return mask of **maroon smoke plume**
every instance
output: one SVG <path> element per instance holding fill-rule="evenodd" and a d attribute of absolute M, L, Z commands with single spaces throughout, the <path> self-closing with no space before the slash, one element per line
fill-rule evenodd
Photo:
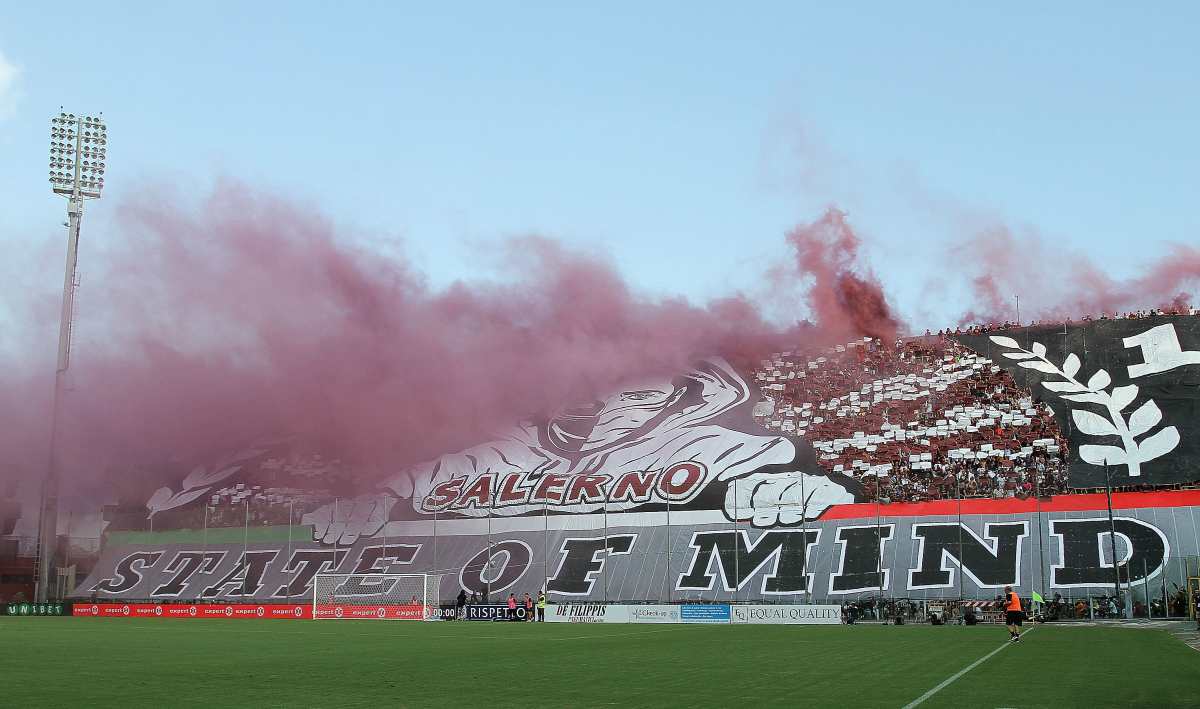
<path fill-rule="evenodd" d="M 1016 321 L 1016 301 L 1019 295 L 1022 323 L 1035 319 L 1063 321 L 1089 315 L 1116 314 L 1145 308 L 1184 309 L 1194 303 L 1193 292 L 1200 284 L 1200 247 L 1180 244 L 1169 245 L 1167 254 L 1152 261 L 1139 275 L 1126 279 L 1117 279 L 1107 274 L 1087 255 L 1055 247 L 1051 241 L 1032 234 L 1016 236 L 1008 227 L 993 226 L 956 246 L 950 253 L 952 261 L 943 271 L 964 274 L 969 282 L 970 304 L 959 320 L 960 324 Z"/>
<path fill-rule="evenodd" d="M 873 273 L 859 262 L 860 238 L 847 222 L 845 213 L 835 208 L 830 208 L 815 222 L 795 229 L 786 236 L 794 250 L 797 269 L 783 273 L 785 278 L 800 276 L 813 279 L 807 291 L 807 300 L 813 317 L 825 336 L 833 340 L 846 340 L 866 335 L 892 343 L 903 326 L 894 314 L 880 283 Z"/>
<path fill-rule="evenodd" d="M 76 479 L 122 478 L 136 465 L 212 454 L 251 439 L 287 432 L 380 469 L 403 465 L 478 442 L 500 427 L 579 399 L 604 395 L 628 379 L 679 372 L 701 355 L 724 355 L 744 365 L 777 349 L 832 337 L 893 336 L 897 327 L 875 279 L 852 272 L 858 241 L 837 211 L 791 235 L 801 269 L 812 272 L 811 309 L 819 326 L 778 328 L 764 321 L 756 304 L 736 295 L 698 307 L 678 298 L 652 299 L 636 295 L 608 263 L 537 237 L 517 238 L 483 264 L 505 275 L 501 286 L 462 281 L 440 291 L 431 288 L 402 261 L 349 245 L 321 215 L 233 184 L 224 184 L 197 210 L 182 209 L 174 199 L 143 195 L 121 205 L 117 211 L 120 239 L 100 252 L 84 243 L 87 273 L 66 406 L 65 468 Z M 40 472 L 45 461 L 44 426 L 50 377 L 13 377 L 0 374 L 0 445 Z M 45 290 L 36 317 L 55 323 L 54 296 Z"/>
<path fill-rule="evenodd" d="M 167 458 L 187 459 L 225 451 L 243 441 L 287 432 L 375 467 L 391 468 L 475 443 L 517 419 L 608 392 L 629 380 L 678 372 L 700 355 L 722 354 L 744 368 L 774 350 L 847 341 L 865 335 L 891 340 L 903 329 L 875 277 L 860 260 L 861 240 L 836 208 L 787 235 L 796 259 L 771 273 L 776 282 L 805 288 L 801 310 L 813 322 L 779 327 L 765 320 L 757 304 L 737 294 L 699 307 L 681 299 L 645 297 L 633 292 L 609 263 L 537 237 L 515 239 L 480 263 L 505 277 L 499 286 L 475 279 L 434 290 L 402 260 L 351 245 L 319 214 L 233 184 L 222 184 L 199 209 L 189 210 L 172 198 L 143 194 L 118 208 L 118 240 L 103 250 L 84 240 L 84 285 L 66 409 L 65 473 L 76 481 L 125 479 L 136 464 L 149 463 L 148 476 Z M 971 319 L 1006 320 L 1011 293 L 1021 293 L 1023 314 L 1069 315 L 1163 304 L 1183 298 L 1200 273 L 1200 251 L 1179 245 L 1141 277 L 1120 282 L 1105 275 L 1084 257 L 1048 253 L 1051 248 L 998 229 L 971 242 L 942 270 L 974 278 Z M 50 242 L 24 262 L 0 263 L 19 321 L 13 330 L 25 348 L 9 357 L 0 332 L 0 450 L 5 452 L 0 480 L 44 471 L 54 334 L 58 308 L 55 270 L 61 267 L 61 241 Z"/>

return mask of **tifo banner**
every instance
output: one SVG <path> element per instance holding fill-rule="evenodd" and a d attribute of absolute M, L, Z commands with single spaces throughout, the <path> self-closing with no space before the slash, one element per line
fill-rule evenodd
<path fill-rule="evenodd" d="M 630 622 L 630 606 L 622 605 L 594 604 L 555 604 L 547 607 L 546 622 L 597 623 L 625 623 Z"/>
<path fill-rule="evenodd" d="M 581 406 L 566 406 L 550 420 L 520 424 L 491 441 L 445 455 L 379 480 L 376 494 L 333 501 L 303 515 L 303 524 L 313 526 L 315 537 L 327 545 L 349 546 L 361 538 L 386 536 L 388 523 L 401 522 L 534 518 L 561 513 L 580 515 L 673 509 L 681 524 L 696 516 L 743 522 L 761 527 L 798 522 L 804 506 L 812 516 L 829 506 L 862 499 L 860 486 L 845 476 L 827 474 L 819 465 L 813 447 L 795 437 L 766 431 L 752 417 L 759 391 L 722 358 L 708 358 L 677 375 L 642 382 Z M 199 466 L 177 482 L 157 489 L 146 503 L 159 525 L 195 524 L 214 495 L 253 488 L 267 478 L 277 485 L 312 486 L 312 465 L 298 464 L 294 476 L 280 475 L 281 462 L 294 457 L 286 442 L 270 441 Z M 323 474 L 335 473 L 322 463 Z"/>
<path fill-rule="evenodd" d="M 1070 441 L 1069 482 L 1072 487 L 1102 487 L 1107 463 L 1114 485 L 1181 483 L 1196 480 L 1200 448 L 1200 396 L 1194 384 L 1200 365 L 1200 317 L 1174 317 L 1097 322 L 1069 328 L 1026 328 L 1003 333 L 957 336 L 961 352 L 899 382 L 883 377 L 835 398 L 842 408 L 815 406 L 804 415 L 784 403 L 787 385 L 759 370 L 752 379 L 721 358 L 706 358 L 677 375 L 641 382 L 582 405 L 566 405 L 551 419 L 523 423 L 480 445 L 446 454 L 379 480 L 374 494 L 332 501 L 304 513 L 302 523 L 313 527 L 314 540 L 329 546 L 350 546 L 362 538 L 401 537 L 405 522 L 519 519 L 526 521 L 560 513 L 573 516 L 660 512 L 669 507 L 678 525 L 726 522 L 771 529 L 819 518 L 839 507 L 869 501 L 861 471 L 844 475 L 845 461 L 827 470 L 822 462 L 860 438 L 864 454 L 882 445 L 897 447 L 896 454 L 931 454 L 952 431 L 971 452 L 993 464 L 1012 463 L 985 433 L 992 424 L 1006 438 L 1030 425 L 1042 403 L 1051 406 L 1057 420 L 1046 433 L 1057 450 L 1059 433 Z M 314 460 L 301 460 L 289 441 L 272 439 L 194 467 L 186 476 L 154 491 L 145 504 L 160 530 L 205 523 L 207 504 L 228 494 L 240 499 L 269 480 L 277 490 L 311 487 Z M 857 431 L 855 439 L 816 440 L 797 430 L 796 416 L 815 425 L 853 410 L 886 416 L 890 403 L 926 399 L 938 415 L 932 427 L 913 420 L 889 422 L 883 429 Z M 991 388 L 991 373 L 1003 370 L 1033 393 L 1024 409 L 993 415 L 981 391 Z M 971 414 L 937 411 L 938 395 L 953 385 L 978 390 Z M 754 418 L 759 403 L 789 419 L 787 427 L 766 428 Z M 339 472 L 320 461 L 322 476 Z M 868 428 L 865 415 L 848 425 Z M 1035 447 L 1010 454 L 1024 460 Z M 143 529 L 144 517 L 128 520 Z M 802 371 L 820 367 L 823 356 Z"/>
<path fill-rule="evenodd" d="M 108 547 L 74 595 L 79 598 L 181 601 L 231 599 L 265 603 L 308 602 L 317 573 L 416 573 L 442 571 L 438 602 L 451 601 L 462 589 L 495 598 L 545 591 L 551 603 L 706 601 L 843 601 L 885 592 L 890 597 L 939 598 L 994 598 L 1009 584 L 1025 597 L 1035 590 L 1079 594 L 1079 589 L 1110 590 L 1113 579 L 1111 529 L 1116 531 L 1116 556 L 1122 579 L 1136 588 L 1149 588 L 1157 594 L 1187 585 L 1185 558 L 1200 555 L 1200 490 L 1113 493 L 1113 524 L 1109 524 L 1105 494 L 1065 495 L 1051 498 L 947 500 L 913 503 L 837 505 L 813 522 L 764 530 L 726 522 L 677 524 L 675 512 L 548 516 L 535 529 L 517 519 L 493 520 L 491 536 L 473 520 L 438 523 L 436 542 L 424 524 L 389 529 L 388 538 L 368 537 L 349 547 L 331 548 L 315 542 L 228 544 L 134 544 Z"/>
<path fill-rule="evenodd" d="M 1200 454 L 1200 400 L 1196 385 L 1200 364 L 1200 318 L 1189 316 L 1105 320 L 1069 327 L 1035 327 L 984 335 L 961 335 L 956 338 L 1006 369 L 1018 383 L 1031 389 L 1036 400 L 1049 404 L 1071 444 L 1070 486 L 1081 488 L 1105 486 L 1107 465 L 1113 486 L 1195 482 Z"/>
<path fill-rule="evenodd" d="M 726 604 L 685 604 L 680 607 L 680 616 L 683 623 L 729 623 L 731 619 L 731 607 Z"/>
<path fill-rule="evenodd" d="M 430 573 L 441 578 L 433 603 L 451 602 L 461 590 L 494 600 L 543 592 L 555 604 L 710 602 L 838 602 L 880 594 L 895 598 L 994 598 L 1009 584 L 1022 595 L 1108 593 L 1117 572 L 1128 586 L 1154 598 L 1187 586 L 1186 558 L 1200 555 L 1200 490 L 1114 493 L 1111 524 L 1104 494 L 1042 495 L 1048 489 L 996 488 L 997 498 L 895 503 L 866 491 L 883 473 L 853 456 L 919 459 L 912 472 L 943 475 L 929 456 L 973 451 L 985 474 L 1031 466 L 1033 457 L 1069 449 L 1071 485 L 1103 484 L 1106 462 L 1115 485 L 1195 481 L 1200 457 L 1200 317 L 1175 317 L 1091 323 L 1062 332 L 1033 328 L 957 338 L 954 353 L 916 363 L 919 372 L 864 381 L 823 404 L 798 400 L 835 366 L 864 371 L 857 357 L 891 356 L 872 343 L 843 353 L 853 364 L 823 357 L 804 363 L 799 353 L 765 371 L 740 372 L 724 360 L 709 357 L 677 375 L 630 385 L 599 400 L 566 406 L 547 420 L 526 422 L 481 445 L 446 454 L 381 479 L 372 494 L 335 500 L 310 488 L 353 467 L 312 452 L 304 441 L 271 439 L 196 465 L 148 495 L 145 506 L 110 522 L 108 544 L 73 599 L 284 603 L 310 600 L 316 574 Z M 990 405 L 996 377 L 1031 388 L 995 416 Z M 260 497 L 276 499 L 257 513 L 277 523 L 230 535 Z M 1036 419 L 1040 438 L 1014 451 L 1011 445 Z M 838 437 L 822 439 L 813 432 L 844 417 Z M 507 615 L 506 609 L 470 611 L 475 620 Z M 931 480 L 920 498 L 949 494 Z M 946 401 L 952 388 L 970 411 Z"/>
<path fill-rule="evenodd" d="M 732 610 L 732 622 L 747 624 L 841 624 L 841 607 L 837 605 L 733 605 Z"/>
<path fill-rule="evenodd" d="M 286 619 L 312 619 L 312 605 L 290 604 L 157 604 L 75 603 L 72 608 L 72 615 L 79 617 L 141 618 L 218 618 L 259 619 L 263 618 Z"/>

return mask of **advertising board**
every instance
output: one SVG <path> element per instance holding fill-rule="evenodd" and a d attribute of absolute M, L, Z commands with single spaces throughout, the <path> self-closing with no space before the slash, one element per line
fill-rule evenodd
<path fill-rule="evenodd" d="M 137 618 L 254 618 L 307 619 L 312 618 L 312 604 L 161 604 L 133 603 L 129 604 L 113 603 L 77 603 L 72 606 L 72 615 L 78 617 Z"/>
<path fill-rule="evenodd" d="M 4 606 L 0 606 L 0 610 L 6 615 L 13 616 L 47 617 L 71 615 L 71 604 L 57 603 L 44 603 L 12 602 Z"/>
<path fill-rule="evenodd" d="M 625 623 L 630 622 L 629 612 L 631 607 L 624 605 L 590 604 L 554 604 L 546 606 L 546 622 L 595 623 Z"/>
<path fill-rule="evenodd" d="M 318 619 L 353 619 L 376 620 L 424 620 L 427 614 L 426 607 L 419 605 L 383 605 L 361 604 L 321 603 L 316 606 L 315 614 Z M 432 616 L 437 612 L 430 609 L 428 615 Z"/>
<path fill-rule="evenodd" d="M 680 605 L 634 605 L 628 607 L 628 617 L 630 623 L 682 623 Z"/>
<path fill-rule="evenodd" d="M 732 609 L 732 622 L 744 624 L 841 624 L 841 608 L 837 605 L 734 605 Z"/>
<path fill-rule="evenodd" d="M 731 607 L 726 604 L 685 604 L 680 606 L 680 617 L 683 623 L 708 623 L 715 624 L 731 622 Z"/>
<path fill-rule="evenodd" d="M 527 620 L 527 613 L 525 608 L 519 605 L 515 610 L 515 618 L 510 616 L 510 611 L 506 604 L 477 604 L 465 606 L 466 614 L 466 620 L 475 621 L 522 621 Z"/>

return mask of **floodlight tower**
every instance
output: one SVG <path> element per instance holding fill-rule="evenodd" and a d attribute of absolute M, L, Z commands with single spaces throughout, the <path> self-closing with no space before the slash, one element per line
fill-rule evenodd
<path fill-rule="evenodd" d="M 53 192 L 68 198 L 68 241 L 51 423 L 49 461 L 42 489 L 38 541 L 38 572 L 35 593 L 36 602 L 48 601 L 57 535 L 58 491 L 58 437 L 66 371 L 69 366 L 78 244 L 84 199 L 99 199 L 103 190 L 106 154 L 106 127 L 101 116 L 82 116 L 62 112 L 51 121 L 49 168 L 49 179 Z"/>

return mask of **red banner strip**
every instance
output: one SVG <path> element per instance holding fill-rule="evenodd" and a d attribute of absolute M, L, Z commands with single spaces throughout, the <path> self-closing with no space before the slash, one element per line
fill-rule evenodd
<path fill-rule="evenodd" d="M 313 619 L 313 608 L 311 604 L 171 604 L 75 603 L 71 615 L 81 617 L 140 618 L 265 618 L 284 619 Z M 343 619 L 362 619 L 423 620 L 427 615 L 426 607 L 418 605 L 389 606 L 348 604 L 320 604 L 317 608 L 318 618 Z"/>
<path fill-rule="evenodd" d="M 872 518 L 877 517 L 940 516 L 975 515 L 1030 514 L 1038 512 L 1092 511 L 1106 510 L 1106 495 L 1102 493 L 1059 495 L 1040 501 L 1034 498 L 972 498 L 960 500 L 941 500 L 911 503 L 876 504 L 872 502 L 831 506 L 820 516 L 819 520 Z M 1200 490 L 1171 490 L 1158 492 L 1127 492 L 1113 493 L 1113 510 L 1200 506 Z"/>

